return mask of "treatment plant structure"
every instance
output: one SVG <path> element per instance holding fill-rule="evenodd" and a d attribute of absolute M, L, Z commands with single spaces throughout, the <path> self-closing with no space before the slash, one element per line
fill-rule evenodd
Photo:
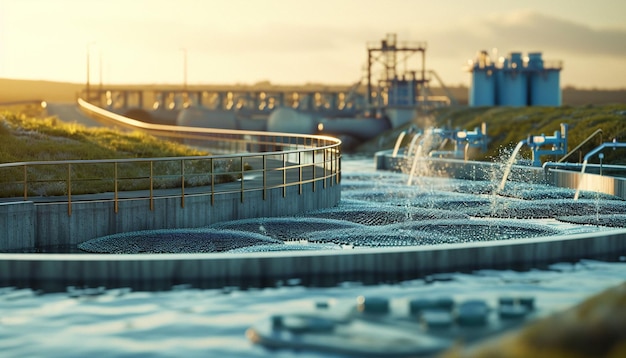
<path fill-rule="evenodd" d="M 386 130 L 400 126 L 417 117 L 419 111 L 455 104 L 456 100 L 446 88 L 441 79 L 434 70 L 427 70 L 425 65 L 427 44 L 423 42 L 398 42 L 395 34 L 388 34 L 380 41 L 367 44 L 367 64 L 363 76 L 351 86 L 286 87 L 255 85 L 254 89 L 230 87 L 219 88 L 212 86 L 191 89 L 187 87 L 156 88 L 152 87 L 117 88 L 111 87 L 90 88 L 83 96 L 89 102 L 121 115 L 149 123 L 193 127 L 306 134 L 319 134 L 336 136 L 343 140 L 344 146 L 372 139 Z M 447 96 L 434 96 L 430 90 L 430 83 L 434 78 L 446 92 Z"/>

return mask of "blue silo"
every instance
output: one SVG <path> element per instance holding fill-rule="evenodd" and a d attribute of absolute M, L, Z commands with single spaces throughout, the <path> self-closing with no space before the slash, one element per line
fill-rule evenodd
<path fill-rule="evenodd" d="M 480 51 L 470 70 L 472 75 L 469 96 L 469 106 L 494 106 L 496 103 L 496 68 L 492 63 L 487 52 L 485 51 Z"/>
<path fill-rule="evenodd" d="M 529 53 L 529 59 L 527 67 L 527 71 L 529 76 L 529 104 L 532 106 L 560 106 L 562 103 L 562 99 L 560 85 L 560 75 L 561 67 L 560 63 L 546 66 L 541 56 L 541 53 Z"/>
<path fill-rule="evenodd" d="M 497 73 L 497 86 L 496 101 L 498 105 L 509 106 L 526 106 L 528 103 L 528 80 L 527 73 L 524 71 L 521 53 L 516 52 L 510 54 L 510 58 L 504 60 L 502 67 Z"/>
<path fill-rule="evenodd" d="M 470 70 L 472 73 L 469 96 L 469 105 L 474 107 L 483 106 L 494 106 L 496 103 L 496 68 L 491 61 L 486 51 L 480 51 Z"/>
<path fill-rule="evenodd" d="M 542 53 L 538 52 L 534 52 L 532 53 L 528 53 L 528 59 L 527 68 L 530 70 L 540 70 L 544 68 L 544 63 L 542 57 Z"/>
<path fill-rule="evenodd" d="M 469 106 L 494 106 L 496 102 L 495 101 L 496 94 L 495 93 L 495 73 L 493 68 L 474 68 L 472 71 L 472 79 L 469 97 Z"/>

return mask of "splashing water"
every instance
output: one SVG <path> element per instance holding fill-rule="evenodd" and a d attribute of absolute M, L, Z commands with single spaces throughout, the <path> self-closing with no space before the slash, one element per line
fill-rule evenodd
<path fill-rule="evenodd" d="M 403 139 L 406 134 L 405 130 L 404 132 L 403 130 L 399 135 L 396 141 L 392 155 L 393 159 L 394 158 L 396 157 L 399 150 L 399 148 Z"/>
<path fill-rule="evenodd" d="M 579 175 L 579 180 L 576 192 L 575 193 L 574 200 L 577 201 L 579 197 L 580 191 L 583 185 L 584 179 L 584 175 L 588 161 L 586 158 L 583 162 L 581 170 L 581 172 Z"/>
<path fill-rule="evenodd" d="M 502 191 L 504 188 L 509 175 L 511 171 L 517 155 L 521 148 L 525 143 L 524 141 L 520 141 L 516 146 L 512 153 L 506 166 L 505 169 L 498 191 Z"/>
<path fill-rule="evenodd" d="M 414 150 L 415 144 L 420 137 L 421 139 L 421 135 L 422 134 L 418 133 L 414 135 L 409 145 L 407 152 L 408 155 L 410 155 L 414 153 Z"/>
<path fill-rule="evenodd" d="M 407 180 L 407 185 L 412 185 L 413 179 L 413 177 L 417 168 L 417 163 L 420 158 L 421 158 L 422 154 L 422 145 L 421 143 L 417 146 L 412 163 L 411 169 L 409 175 L 408 182 Z"/>

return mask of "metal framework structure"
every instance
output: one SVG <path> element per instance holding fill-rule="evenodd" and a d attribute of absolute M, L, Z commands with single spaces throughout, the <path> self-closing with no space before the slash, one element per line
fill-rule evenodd
<path fill-rule="evenodd" d="M 396 34 L 387 34 L 385 38 L 379 43 L 372 43 L 367 46 L 368 59 L 367 64 L 367 102 L 370 108 L 379 107 L 387 104 L 386 98 L 390 89 L 399 85 L 410 86 L 409 92 L 414 94 L 425 93 L 429 81 L 426 77 L 425 60 L 426 42 L 402 42 L 398 43 Z M 416 54 L 421 54 L 420 69 L 408 69 L 408 63 L 409 59 Z M 404 64 L 403 72 L 399 74 L 398 69 L 398 64 Z M 415 105 L 416 96 L 408 104 Z M 378 66 L 379 71 L 375 71 Z"/>

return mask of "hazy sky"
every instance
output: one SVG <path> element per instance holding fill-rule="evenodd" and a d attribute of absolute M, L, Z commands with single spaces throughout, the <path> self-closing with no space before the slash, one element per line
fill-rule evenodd
<path fill-rule="evenodd" d="M 622 0 L 484 0 L 441 0 L 437 1 L 403 0 L 48 0 L 0 0 L 0 78 L 37 79 L 78 82 L 85 82 L 87 75 L 87 52 L 91 54 L 91 80 L 98 83 L 101 72 L 104 83 L 183 83 L 183 53 L 187 52 L 188 82 L 216 84 L 253 83 L 266 80 L 279 84 L 302 84 L 308 82 L 347 84 L 358 81 L 367 59 L 366 42 L 378 42 L 388 33 L 397 33 L 399 41 L 427 41 L 426 67 L 436 71 L 447 85 L 469 84 L 469 74 L 462 68 L 479 50 L 496 48 L 501 56 L 513 51 L 526 52 L 541 51 L 545 60 L 563 60 L 561 84 L 581 87 L 626 88 L 626 1 Z"/>

